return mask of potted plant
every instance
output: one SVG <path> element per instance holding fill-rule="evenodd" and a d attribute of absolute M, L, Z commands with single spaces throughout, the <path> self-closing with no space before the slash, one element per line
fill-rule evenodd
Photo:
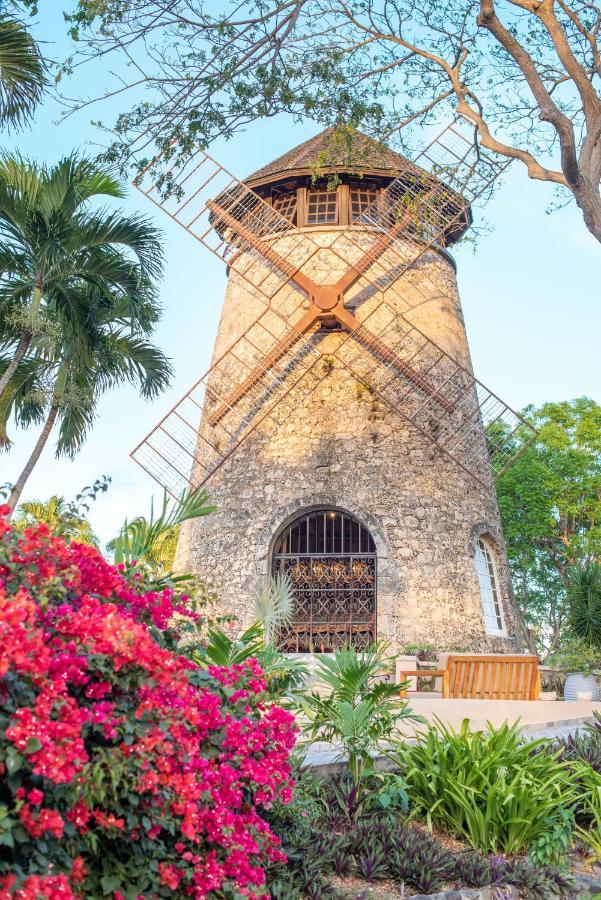
<path fill-rule="evenodd" d="M 593 670 L 601 665 L 601 564 L 595 561 L 570 566 L 567 576 L 568 623 L 570 632 L 579 642 L 579 651 L 574 660 L 574 669 L 569 672 L 564 689 L 564 699 L 600 700 L 599 686 L 593 675 Z"/>
<path fill-rule="evenodd" d="M 601 667 L 601 656 L 600 651 L 581 639 L 572 639 L 564 644 L 549 660 L 550 667 L 566 673 L 566 679 L 564 687 L 564 700 L 582 700 L 595 701 L 601 699 L 599 686 L 593 672 Z"/>

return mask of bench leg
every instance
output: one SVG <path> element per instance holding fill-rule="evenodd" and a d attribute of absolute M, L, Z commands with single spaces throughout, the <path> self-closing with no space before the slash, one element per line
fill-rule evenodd
<path fill-rule="evenodd" d="M 443 699 L 450 699 L 450 682 L 449 673 L 448 669 L 444 671 L 442 678 L 443 678 Z"/>

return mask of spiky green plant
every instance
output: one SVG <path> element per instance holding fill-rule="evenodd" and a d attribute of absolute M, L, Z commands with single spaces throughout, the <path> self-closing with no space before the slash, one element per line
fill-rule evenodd
<path fill-rule="evenodd" d="M 362 652 L 352 649 L 338 649 L 331 658 L 325 657 L 318 662 L 317 671 L 318 685 L 316 690 L 297 695 L 297 703 L 305 719 L 303 731 L 308 741 L 323 740 L 338 746 L 342 757 L 347 757 L 350 772 L 356 785 L 365 783 L 366 776 L 373 772 L 375 756 L 382 753 L 385 743 L 393 739 L 401 720 L 424 721 L 421 717 L 412 713 L 406 700 L 401 699 L 399 693 L 402 685 L 387 682 L 384 674 L 393 661 L 386 644 L 380 642 Z"/>
<path fill-rule="evenodd" d="M 136 565 L 145 569 L 147 574 L 151 575 L 157 584 L 166 580 L 181 581 L 182 576 L 172 576 L 171 571 L 174 560 L 175 540 L 180 527 L 185 521 L 205 516 L 216 510 L 215 506 L 210 505 L 208 493 L 202 487 L 182 494 L 172 505 L 165 491 L 160 514 L 156 518 L 152 501 L 150 517 L 139 516 L 130 522 L 125 522 L 118 536 L 109 543 L 108 548 L 113 552 L 115 563 L 130 566 Z"/>
<path fill-rule="evenodd" d="M 459 731 L 437 722 L 420 734 L 416 745 L 401 744 L 394 758 L 406 783 L 411 805 L 425 815 L 429 826 L 437 825 L 483 852 L 517 854 L 527 850 L 561 815 L 560 810 L 569 810 L 576 800 L 576 789 L 570 766 L 558 759 L 559 752 L 550 752 L 550 742 L 544 739 L 527 742 L 523 738 L 518 724 L 496 728 L 489 724 L 485 731 L 472 731 L 466 718 Z"/>
<path fill-rule="evenodd" d="M 259 584 L 253 596 L 253 618 L 263 626 L 265 645 L 273 644 L 279 628 L 288 625 L 292 619 L 294 606 L 294 593 L 292 583 L 289 576 L 277 574 Z"/>
<path fill-rule="evenodd" d="M 585 565 L 571 567 L 568 572 L 567 593 L 569 608 L 569 624 L 572 631 L 576 636 L 594 647 L 601 648 L 601 564 L 597 562 L 591 562 Z"/>

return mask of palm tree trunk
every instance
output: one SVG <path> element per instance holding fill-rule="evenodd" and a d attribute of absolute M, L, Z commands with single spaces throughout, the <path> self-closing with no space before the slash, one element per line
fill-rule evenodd
<path fill-rule="evenodd" d="M 16 349 L 15 355 L 0 378 L 0 398 L 2 397 L 8 386 L 11 379 L 28 350 L 32 339 L 32 333 L 27 331 L 22 334 Z"/>
<path fill-rule="evenodd" d="M 19 500 L 25 485 L 43 450 L 46 444 L 51 431 L 55 423 L 59 409 L 59 405 L 56 392 L 55 392 L 48 416 L 33 450 L 17 481 L 11 491 L 8 504 L 13 512 Z"/>

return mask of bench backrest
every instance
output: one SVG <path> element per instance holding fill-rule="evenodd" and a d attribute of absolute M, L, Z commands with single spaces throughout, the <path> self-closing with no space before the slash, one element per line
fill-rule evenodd
<path fill-rule="evenodd" d="M 447 666 L 449 673 L 449 693 L 451 698 L 523 700 L 537 700 L 540 692 L 540 680 L 537 657 L 533 655 L 462 655 L 449 655 Z"/>

